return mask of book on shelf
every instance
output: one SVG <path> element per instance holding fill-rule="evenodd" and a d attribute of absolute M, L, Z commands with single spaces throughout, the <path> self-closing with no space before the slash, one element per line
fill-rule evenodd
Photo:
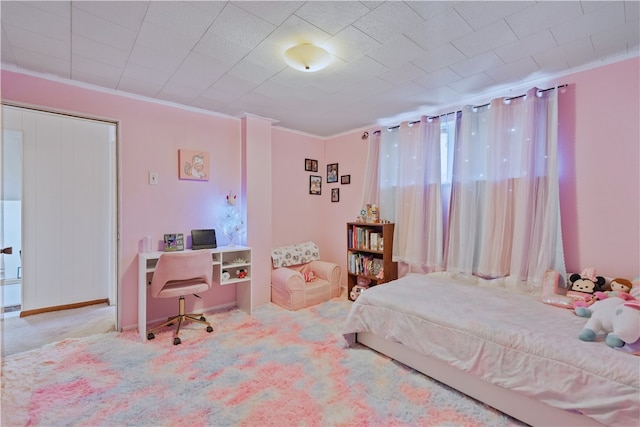
<path fill-rule="evenodd" d="M 375 276 L 380 273 L 383 267 L 383 259 L 355 252 L 349 252 L 349 272 L 356 275 Z"/>
<path fill-rule="evenodd" d="M 349 246 L 358 249 L 367 250 L 382 251 L 383 247 L 383 240 L 382 233 L 370 228 L 355 226 L 352 228 L 352 232 L 349 236 Z"/>

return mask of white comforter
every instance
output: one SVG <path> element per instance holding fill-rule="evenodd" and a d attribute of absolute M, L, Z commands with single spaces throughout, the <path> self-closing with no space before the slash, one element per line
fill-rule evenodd
<path fill-rule="evenodd" d="M 432 275 L 410 274 L 401 279 L 368 289 L 353 304 L 345 325 L 345 337 L 349 340 L 356 332 L 370 332 L 389 340 L 397 342 L 423 354 L 436 357 L 466 372 L 507 389 L 516 391 L 555 407 L 580 412 L 606 425 L 640 425 L 640 358 L 608 347 L 602 340 L 588 343 L 579 340 L 578 336 L 586 320 L 575 315 L 569 310 L 544 304 L 534 296 L 483 287 L 454 280 L 441 274 Z"/>

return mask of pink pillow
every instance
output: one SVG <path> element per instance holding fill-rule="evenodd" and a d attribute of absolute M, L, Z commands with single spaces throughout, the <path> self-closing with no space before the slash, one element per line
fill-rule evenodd
<path fill-rule="evenodd" d="M 317 278 L 314 272 L 310 270 L 303 273 L 305 282 L 311 282 L 315 280 Z"/>

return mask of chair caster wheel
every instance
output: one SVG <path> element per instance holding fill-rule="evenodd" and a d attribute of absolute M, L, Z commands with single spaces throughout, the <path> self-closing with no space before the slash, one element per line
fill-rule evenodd
<path fill-rule="evenodd" d="M 201 316 L 199 320 L 204 321 L 206 321 L 206 318 L 203 316 Z"/>
<path fill-rule="evenodd" d="M 208 326 L 206 329 L 207 332 L 209 333 L 213 332 L 213 328 L 212 326 Z"/>
<path fill-rule="evenodd" d="M 151 340 L 155 338 L 155 337 L 154 333 L 148 333 L 147 338 L 149 340 Z"/>
<path fill-rule="evenodd" d="M 180 338 L 176 337 L 177 338 L 174 338 L 173 344 L 176 345 L 182 344 L 181 343 L 181 342 Z"/>

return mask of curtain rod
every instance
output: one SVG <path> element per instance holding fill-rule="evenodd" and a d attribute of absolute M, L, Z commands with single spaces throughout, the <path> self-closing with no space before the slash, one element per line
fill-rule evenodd
<path fill-rule="evenodd" d="M 538 92 L 542 93 L 550 90 L 563 88 L 568 86 L 568 84 L 564 84 L 556 86 L 549 88 L 543 89 L 539 89 Z M 432 119 L 441 117 L 460 112 L 461 111 L 456 111 L 434 116 L 428 116 L 427 119 Z M 506 98 L 506 100 L 511 100 L 521 98 L 527 95 L 525 94 Z M 488 103 L 476 106 L 473 106 L 473 108 L 480 108 L 485 107 L 490 105 L 490 102 Z M 397 126 L 387 127 L 388 130 L 396 129 L 400 127 L 400 125 L 395 125 Z M 420 122 L 420 119 L 415 121 L 409 122 L 410 125 L 412 125 Z M 377 130 L 372 133 L 376 134 L 382 132 L 379 130 Z"/>

